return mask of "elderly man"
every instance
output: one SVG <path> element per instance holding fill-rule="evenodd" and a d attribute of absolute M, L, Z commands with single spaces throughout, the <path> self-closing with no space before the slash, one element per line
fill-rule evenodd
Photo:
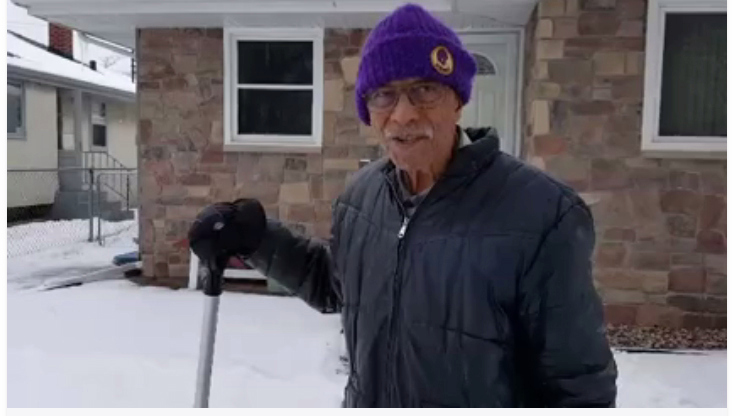
<path fill-rule="evenodd" d="M 463 105 L 468 101 L 477 66 L 454 32 L 417 5 L 405 5 L 383 19 L 371 33 L 363 49 L 356 88 L 358 116 L 380 136 L 388 156 L 361 169 L 333 205 L 332 240 L 327 244 L 292 233 L 280 223 L 240 209 L 254 201 L 217 204 L 226 224 L 220 233 L 198 229 L 212 210 L 206 210 L 191 229 L 191 247 L 203 259 L 215 252 L 244 255 L 255 268 L 284 285 L 313 307 L 324 312 L 341 309 L 349 360 L 349 374 L 344 405 L 350 407 L 614 407 L 617 371 L 604 331 L 602 306 L 592 283 L 590 259 L 595 241 L 591 212 L 575 192 L 539 171 L 500 151 L 491 129 L 461 129 L 458 125 Z"/>

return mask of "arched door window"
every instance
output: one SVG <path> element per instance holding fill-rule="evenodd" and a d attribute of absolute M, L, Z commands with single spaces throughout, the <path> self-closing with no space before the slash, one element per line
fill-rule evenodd
<path fill-rule="evenodd" d="M 483 55 L 476 53 L 472 53 L 473 56 L 476 62 L 477 66 L 477 75 L 496 75 L 497 72 L 494 63 L 489 59 Z"/>

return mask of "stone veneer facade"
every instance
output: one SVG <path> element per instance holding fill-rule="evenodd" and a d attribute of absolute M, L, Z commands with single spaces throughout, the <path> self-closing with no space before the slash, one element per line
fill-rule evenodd
<path fill-rule="evenodd" d="M 359 60 L 358 55 L 366 34 L 364 30 L 327 30 L 325 37 L 325 62 L 323 151 L 319 154 L 292 154 L 223 152 L 223 32 L 219 29 L 144 29 L 138 31 L 139 93 L 139 148 L 141 172 L 140 244 L 145 279 L 151 283 L 179 287 L 187 283 L 189 255 L 185 239 L 188 227 L 197 213 L 207 204 L 244 197 L 256 197 L 263 203 L 269 215 L 289 223 L 294 229 L 320 237 L 329 237 L 331 201 L 339 195 L 351 174 L 358 170 L 361 159 L 374 159 L 380 156 L 380 146 L 356 116 L 353 91 Z"/>
<path fill-rule="evenodd" d="M 606 305 L 607 320 L 613 323 L 647 326 L 726 327 L 726 160 L 714 161 L 645 158 L 641 154 L 641 120 L 645 40 L 646 0 L 544 0 L 538 6 L 528 23 L 525 56 L 525 85 L 523 109 L 525 159 L 568 183 L 591 200 L 597 228 L 598 244 L 594 258 L 596 284 Z"/>
<path fill-rule="evenodd" d="M 726 161 L 709 161 L 648 159 L 640 155 L 640 135 L 644 50 L 645 0 L 545 0 L 535 10 L 525 32 L 524 157 L 593 199 L 599 241 L 595 255 L 595 280 L 606 305 L 609 322 L 640 325 L 726 327 Z M 223 153 L 223 50 L 221 29 L 143 29 L 138 31 L 139 93 L 139 144 L 141 175 L 140 245 L 145 279 L 151 283 L 179 287 L 186 285 L 189 256 L 185 240 L 187 229 L 197 212 L 209 203 L 241 197 L 259 197 L 269 214 L 308 234 L 327 238 L 330 224 L 330 206 L 362 159 L 377 159 L 382 151 L 368 129 L 356 118 L 353 95 L 360 48 L 367 32 L 362 30 L 327 30 L 325 37 L 325 86 L 323 151 L 319 154 Z"/>

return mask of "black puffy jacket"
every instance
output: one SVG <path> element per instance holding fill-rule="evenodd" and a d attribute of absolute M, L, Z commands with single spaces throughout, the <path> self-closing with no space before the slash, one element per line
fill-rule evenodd
<path fill-rule="evenodd" d="M 576 193 L 539 171 L 498 150 L 498 138 L 487 135 L 487 129 L 466 130 L 474 143 L 458 150 L 449 167 L 404 227 L 404 213 L 390 180 L 392 166 L 385 158 L 364 167 L 334 204 L 331 244 L 296 236 L 278 222 L 269 221 L 267 235 L 250 261 L 254 267 L 283 284 L 316 309 L 327 313 L 341 308 L 350 366 L 344 406 L 352 407 L 606 407 L 615 405 L 617 369 L 605 335 L 602 305 L 592 283 L 590 259 L 595 241 L 591 212 Z"/>

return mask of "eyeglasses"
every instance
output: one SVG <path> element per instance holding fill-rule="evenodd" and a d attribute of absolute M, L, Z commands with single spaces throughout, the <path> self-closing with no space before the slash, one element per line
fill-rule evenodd
<path fill-rule="evenodd" d="M 443 97 L 446 90 L 445 86 L 441 84 L 433 82 L 418 82 L 402 87 L 383 87 L 365 95 L 365 100 L 369 109 L 375 111 L 387 111 L 395 107 L 399 100 L 401 95 L 405 94 L 408 98 L 411 104 L 417 107 L 426 108 L 432 107 L 435 104 Z"/>

